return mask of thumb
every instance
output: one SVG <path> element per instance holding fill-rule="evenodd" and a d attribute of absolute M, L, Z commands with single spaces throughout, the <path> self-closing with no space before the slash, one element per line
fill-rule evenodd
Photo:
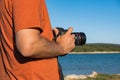
<path fill-rule="evenodd" d="M 73 30 L 73 28 L 71 26 L 66 33 L 67 34 L 71 34 Z"/>

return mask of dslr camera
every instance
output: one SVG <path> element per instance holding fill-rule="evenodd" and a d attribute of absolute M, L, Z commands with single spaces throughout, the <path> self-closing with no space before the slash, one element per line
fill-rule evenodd
<path fill-rule="evenodd" d="M 86 37 L 85 33 L 81 32 L 74 32 L 70 33 L 75 35 L 75 45 L 78 46 L 84 45 L 86 42 Z M 56 40 L 58 36 L 65 34 L 67 31 L 67 30 L 60 27 L 56 27 L 57 30 L 58 28 L 59 33 L 56 35 L 54 32 L 53 30 L 54 37 L 54 40 Z"/>

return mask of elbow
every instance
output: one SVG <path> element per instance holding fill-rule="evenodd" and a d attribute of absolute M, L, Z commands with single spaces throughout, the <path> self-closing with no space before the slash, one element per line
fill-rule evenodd
<path fill-rule="evenodd" d="M 18 51 L 20 52 L 22 56 L 27 57 L 32 57 L 33 53 L 34 55 L 34 50 L 31 45 L 28 45 L 26 44 L 22 46 L 17 46 Z"/>

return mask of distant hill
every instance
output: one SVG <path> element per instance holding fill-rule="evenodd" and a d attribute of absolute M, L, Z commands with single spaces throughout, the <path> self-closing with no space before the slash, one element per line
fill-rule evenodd
<path fill-rule="evenodd" d="M 120 44 L 114 44 L 100 43 L 90 43 L 92 44 L 88 44 L 81 46 L 76 46 L 74 50 L 72 51 L 75 52 L 100 52 L 109 51 L 107 52 L 112 51 L 119 51 L 120 53 Z"/>

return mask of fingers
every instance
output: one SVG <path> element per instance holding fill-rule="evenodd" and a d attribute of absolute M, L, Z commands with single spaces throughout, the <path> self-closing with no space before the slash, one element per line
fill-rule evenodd
<path fill-rule="evenodd" d="M 67 30 L 63 31 L 66 33 L 62 35 L 57 38 L 56 41 L 58 43 L 62 46 L 64 51 L 63 50 L 63 54 L 69 53 L 75 46 L 75 35 L 73 34 L 71 34 L 73 30 L 73 28 L 71 27 L 66 31 Z M 54 30 L 57 34 L 59 31 L 55 29 Z"/>
<path fill-rule="evenodd" d="M 75 35 L 73 34 L 72 33 L 72 38 L 75 39 Z"/>
<path fill-rule="evenodd" d="M 55 28 L 53 29 L 56 35 L 59 33 L 58 29 Z"/>

